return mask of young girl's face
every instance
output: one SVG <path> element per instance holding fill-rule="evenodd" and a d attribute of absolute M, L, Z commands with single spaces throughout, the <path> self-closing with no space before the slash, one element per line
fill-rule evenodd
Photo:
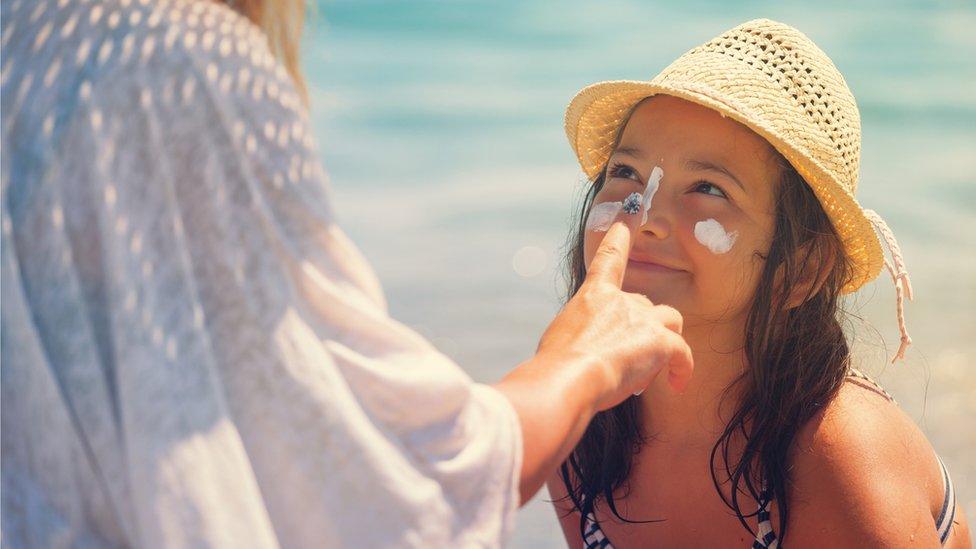
<path fill-rule="evenodd" d="M 732 320 L 746 313 L 766 255 L 774 227 L 774 188 L 781 172 L 770 144 L 746 127 L 707 108 L 670 96 L 660 95 L 644 101 L 631 116 L 608 163 L 605 182 L 593 203 L 621 201 L 634 192 L 643 193 L 654 166 L 662 167 L 664 175 L 653 197 L 646 222 L 636 231 L 623 285 L 623 290 L 646 295 L 653 303 L 672 305 L 684 315 L 686 327 L 701 321 Z M 588 266 L 605 232 L 587 231 L 584 240 L 584 260 Z"/>

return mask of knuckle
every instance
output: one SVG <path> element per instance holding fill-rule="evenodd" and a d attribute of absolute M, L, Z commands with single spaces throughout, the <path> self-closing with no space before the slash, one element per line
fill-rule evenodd
<path fill-rule="evenodd" d="M 654 306 L 653 305 L 649 298 L 645 295 L 640 293 L 632 292 L 625 292 L 629 299 L 636 303 L 639 303 L 650 306 Z"/>
<path fill-rule="evenodd" d="M 666 325 L 669 328 L 679 333 L 681 332 L 683 325 L 683 317 L 677 309 L 667 305 L 657 305 L 656 307 L 659 312 L 662 323 Z"/>
<path fill-rule="evenodd" d="M 606 259 L 620 256 L 623 252 L 623 247 L 619 242 L 613 241 L 608 241 L 605 239 L 595 254 Z"/>

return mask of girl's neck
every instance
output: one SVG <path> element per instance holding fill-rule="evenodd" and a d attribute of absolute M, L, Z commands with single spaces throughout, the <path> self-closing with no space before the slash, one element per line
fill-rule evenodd
<path fill-rule="evenodd" d="M 710 449 L 727 425 L 740 400 L 736 388 L 726 391 L 745 370 L 746 361 L 741 342 L 743 327 L 732 324 L 710 325 L 686 327 L 682 334 L 692 351 L 695 369 L 685 393 L 677 394 L 667 385 L 666 376 L 658 376 L 655 381 L 641 396 L 642 431 L 651 443 L 664 444 L 679 450 L 703 447 Z"/>

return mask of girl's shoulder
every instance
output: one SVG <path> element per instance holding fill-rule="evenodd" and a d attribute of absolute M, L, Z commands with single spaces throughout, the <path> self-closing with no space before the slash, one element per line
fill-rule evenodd
<path fill-rule="evenodd" d="M 937 540 L 934 520 L 941 510 L 944 499 L 942 469 L 937 456 L 924 434 L 883 388 L 863 374 L 854 370 L 833 398 L 800 429 L 795 440 L 792 457 L 792 481 L 790 531 L 794 543 L 806 538 L 823 542 L 833 539 L 842 547 L 857 542 L 860 546 L 899 545 L 931 538 Z"/>
<path fill-rule="evenodd" d="M 924 434 L 884 388 L 864 373 L 851 369 L 842 385 L 832 399 L 817 412 L 797 433 L 794 460 L 817 462 L 823 459 L 845 457 L 845 462 L 856 462 L 857 458 L 868 459 L 876 465 L 887 459 L 897 459 L 903 462 L 907 456 L 917 454 L 922 461 L 937 466 L 938 461 Z"/>

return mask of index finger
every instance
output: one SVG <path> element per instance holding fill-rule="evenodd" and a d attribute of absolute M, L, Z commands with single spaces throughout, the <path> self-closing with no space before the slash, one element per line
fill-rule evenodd
<path fill-rule="evenodd" d="M 607 231 L 596 252 L 587 271 L 585 281 L 604 281 L 612 283 L 619 289 L 622 285 L 632 243 L 632 234 L 638 224 L 638 213 L 631 213 L 621 210 Z"/>

